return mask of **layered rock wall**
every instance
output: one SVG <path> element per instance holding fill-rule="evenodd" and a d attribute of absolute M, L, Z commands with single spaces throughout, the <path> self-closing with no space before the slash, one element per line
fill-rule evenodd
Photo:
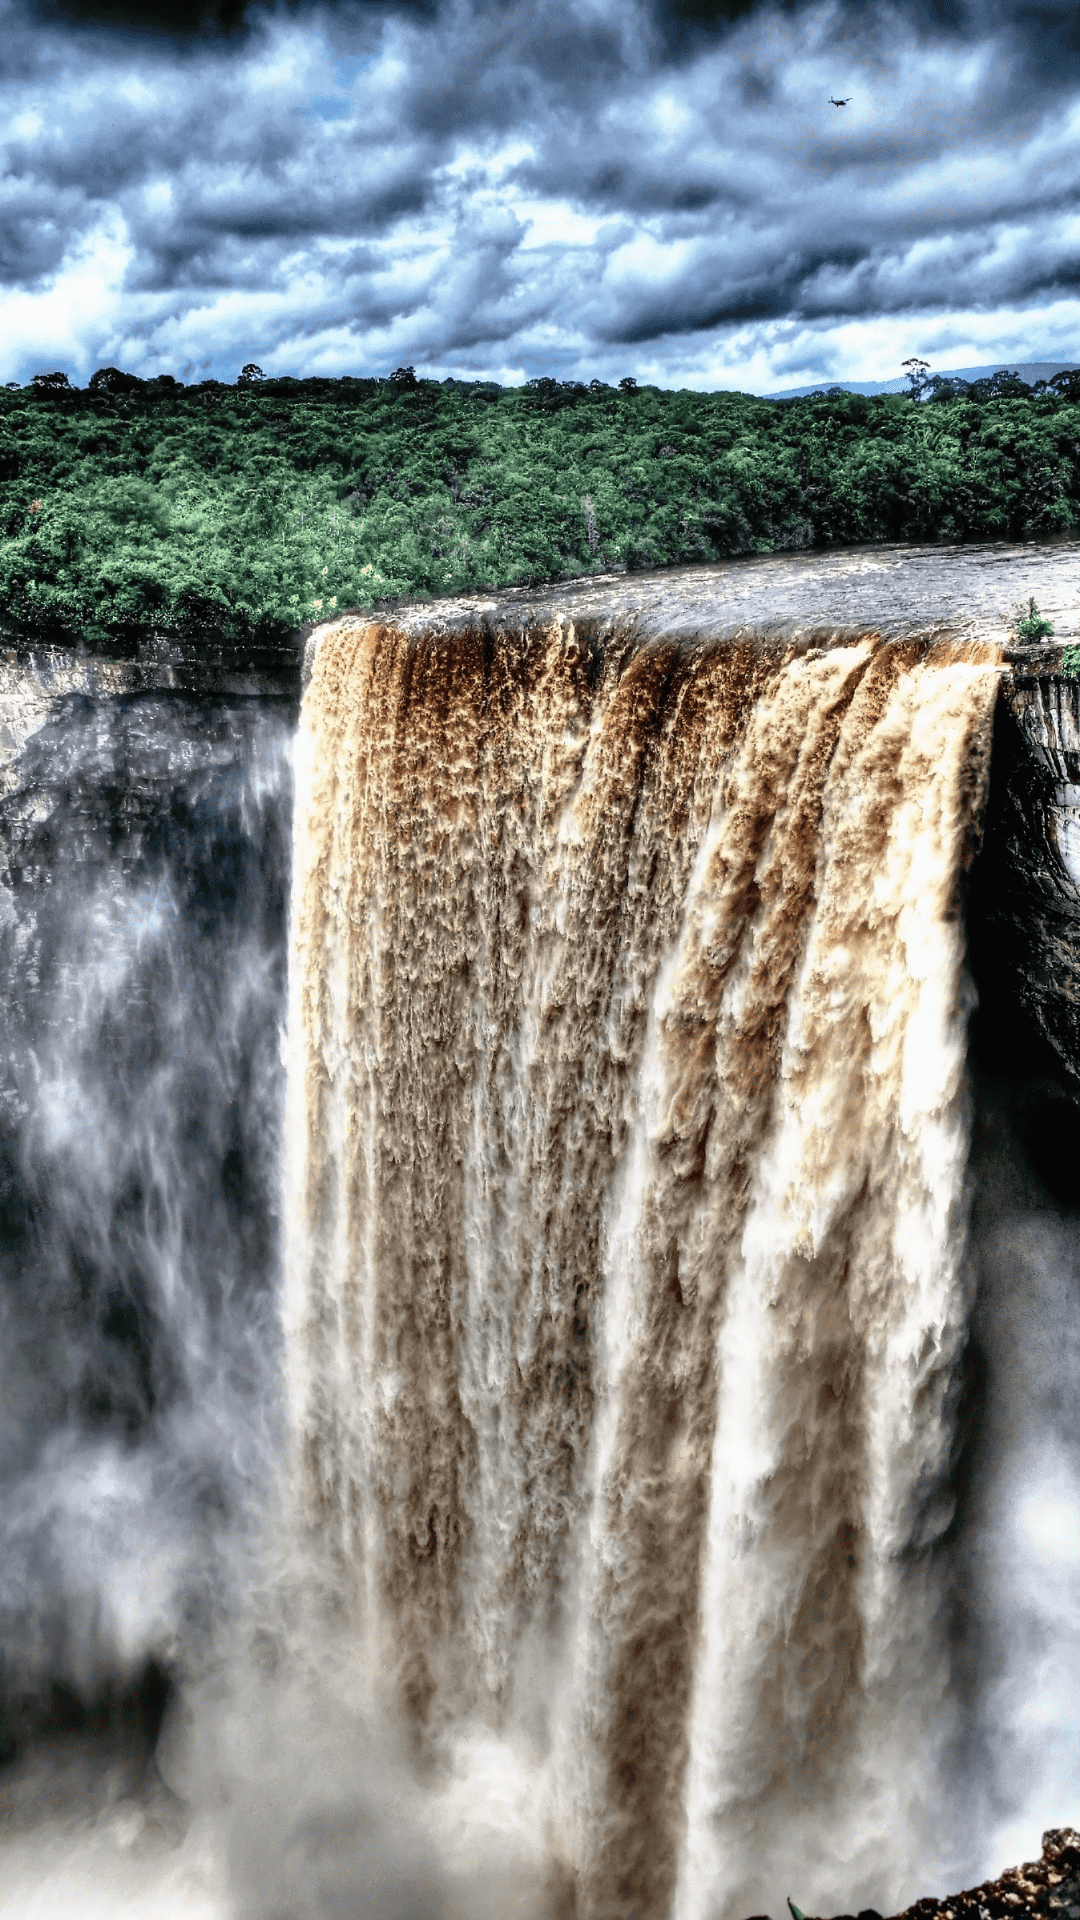
<path fill-rule="evenodd" d="M 1057 658 L 1015 659 L 1003 683 L 995 730 L 991 797 L 986 820 L 984 850 L 974 890 L 972 934 L 976 968 L 993 977 L 1001 1010 L 1014 998 L 1080 1094 L 1080 679 L 1056 672 Z"/>

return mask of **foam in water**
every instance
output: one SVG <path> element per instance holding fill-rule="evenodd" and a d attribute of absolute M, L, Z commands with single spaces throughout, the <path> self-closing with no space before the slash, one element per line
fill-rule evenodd
<path fill-rule="evenodd" d="M 993 649 L 862 639 L 826 650 L 652 643 L 555 624 L 545 631 L 454 636 L 344 625 L 324 635 L 304 705 L 298 748 L 290 975 L 284 1326 L 302 1556 L 327 1636 L 346 1646 L 357 1713 L 403 1727 L 435 1807 L 456 1779 L 525 1781 L 504 1821 L 534 1862 L 542 1848 L 550 1903 L 583 1916 L 729 1916 L 777 1905 L 790 1879 L 808 1909 L 895 1908 L 953 1848 L 946 1781 L 954 1737 L 941 1554 L 955 1416 L 953 1381 L 967 1314 L 964 1055 L 968 995 L 957 891 L 983 801 L 998 661 Z"/>

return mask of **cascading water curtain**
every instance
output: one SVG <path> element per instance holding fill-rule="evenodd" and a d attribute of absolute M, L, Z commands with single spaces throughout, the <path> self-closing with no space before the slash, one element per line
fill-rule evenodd
<path fill-rule="evenodd" d="M 344 622 L 323 637 L 304 704 L 298 753 L 290 980 L 285 1333 L 301 1531 L 317 1583 L 344 1620 L 376 1714 L 402 1716 L 432 1766 L 456 1730 L 483 1728 L 531 1756 L 561 1908 L 592 1920 L 701 1920 L 752 1913 L 788 1879 L 817 1912 L 898 1904 L 939 1844 L 951 1723 L 938 1556 L 954 1422 L 953 1379 L 966 1316 L 963 1069 L 968 996 L 958 887 L 984 801 L 999 658 L 992 648 L 860 636 L 825 647 L 647 641 L 613 631 L 421 633 Z"/>

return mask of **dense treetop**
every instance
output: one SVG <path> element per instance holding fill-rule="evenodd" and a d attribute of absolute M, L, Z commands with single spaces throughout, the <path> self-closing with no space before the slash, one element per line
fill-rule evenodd
<path fill-rule="evenodd" d="M 932 382 L 921 405 L 909 396 L 830 393 L 781 403 L 743 395 L 535 381 L 522 388 L 416 379 L 408 368 L 385 379 L 264 379 L 250 366 L 233 388 L 213 381 L 189 387 L 103 369 L 81 390 L 52 375 L 0 393 L 0 630 L 11 639 L 74 640 L 98 650 L 129 652 L 149 633 L 275 641 L 336 610 L 484 586 L 545 582 L 596 571 L 880 539 L 952 541 L 1043 536 L 1080 525 L 1080 375 L 1030 390 L 1008 375 L 975 384 Z"/>

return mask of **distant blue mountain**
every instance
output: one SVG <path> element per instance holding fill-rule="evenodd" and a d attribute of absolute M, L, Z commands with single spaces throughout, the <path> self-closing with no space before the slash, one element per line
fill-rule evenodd
<path fill-rule="evenodd" d="M 1015 371 L 1025 383 L 1032 384 L 1039 379 L 1048 380 L 1059 373 L 1076 369 L 1079 363 L 1052 361 L 1000 362 L 960 368 L 939 369 L 931 367 L 930 374 L 970 381 L 989 377 L 999 371 Z M 907 376 L 899 376 L 888 381 L 864 382 L 834 380 L 769 392 L 761 396 L 767 398 L 794 398 L 827 391 L 831 387 L 854 393 L 869 395 L 906 392 L 908 388 Z"/>

